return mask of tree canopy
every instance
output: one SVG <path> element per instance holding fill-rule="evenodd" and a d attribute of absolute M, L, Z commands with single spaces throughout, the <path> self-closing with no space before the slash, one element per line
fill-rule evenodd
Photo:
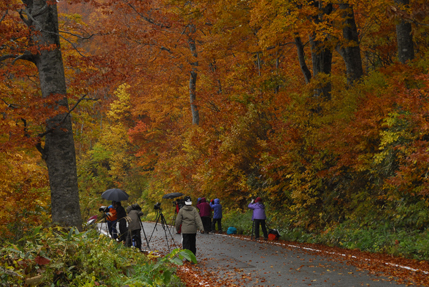
<path fill-rule="evenodd" d="M 114 186 L 127 189 L 135 200 L 159 201 L 164 193 L 181 192 L 196 197 L 220 198 L 229 208 L 241 208 L 254 196 L 264 197 L 278 213 L 295 226 L 319 230 L 349 219 L 370 223 L 387 219 L 400 226 L 423 227 L 429 223 L 428 153 L 429 45 L 429 4 L 423 0 L 390 0 L 378 1 L 356 0 L 197 1 L 165 0 L 158 1 L 106 0 L 46 2 L 47 7 L 58 6 L 58 31 L 46 32 L 57 35 L 60 43 L 35 44 L 42 33 L 32 23 L 41 11 L 31 10 L 34 1 L 8 1 L 0 4 L 0 60 L 1 160 L 10 166 L 0 180 L 9 208 L 21 210 L 17 203 L 24 190 L 32 191 L 32 199 L 46 197 L 47 168 L 43 162 L 34 160 L 35 148 L 50 143 L 43 135 L 49 127 L 45 122 L 57 115 L 71 115 L 77 160 L 77 171 L 82 212 L 89 212 L 91 204 L 99 204 L 101 191 Z M 60 50 L 64 61 L 64 77 L 67 90 L 46 95 L 37 79 L 40 68 L 25 60 L 48 51 Z M 11 176 L 24 179 L 13 184 L 8 180 Z M 60 104 L 66 93 L 70 105 Z"/>

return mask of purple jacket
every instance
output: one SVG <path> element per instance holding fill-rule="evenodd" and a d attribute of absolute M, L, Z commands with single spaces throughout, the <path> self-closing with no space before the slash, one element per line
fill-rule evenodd
<path fill-rule="evenodd" d="M 201 198 L 200 203 L 196 206 L 199 210 L 200 217 L 210 217 L 211 215 L 211 208 L 209 204 L 210 203 L 207 203 L 205 197 Z"/>
<path fill-rule="evenodd" d="M 210 203 L 210 206 L 214 211 L 213 219 L 218 219 L 222 218 L 222 204 L 221 206 L 220 201 L 217 197 L 215 200 L 214 198 L 214 204 Z"/>
<path fill-rule="evenodd" d="M 252 222 L 255 219 L 261 220 L 265 220 L 266 219 L 265 210 L 265 206 L 261 203 L 257 202 L 259 203 L 250 203 L 247 207 L 253 210 L 252 218 Z"/>

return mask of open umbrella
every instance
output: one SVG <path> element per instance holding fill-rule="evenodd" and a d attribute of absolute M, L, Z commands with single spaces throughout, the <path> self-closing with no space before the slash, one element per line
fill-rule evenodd
<path fill-rule="evenodd" d="M 119 201 L 128 200 L 129 196 L 126 192 L 120 189 L 115 188 L 113 189 L 109 189 L 102 193 L 101 197 L 108 200 L 119 202 Z"/>
<path fill-rule="evenodd" d="M 182 196 L 183 194 L 179 192 L 174 192 L 176 193 L 170 193 L 163 196 L 162 198 L 167 199 L 171 199 Z"/>

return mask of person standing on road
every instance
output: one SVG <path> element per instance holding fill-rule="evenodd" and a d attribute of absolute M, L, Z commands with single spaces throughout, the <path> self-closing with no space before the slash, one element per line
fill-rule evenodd
<path fill-rule="evenodd" d="M 211 230 L 211 208 L 209 203 L 207 202 L 205 197 L 202 197 L 199 204 L 198 203 L 196 207 L 199 209 L 199 212 L 204 228 L 205 233 L 208 234 Z"/>
<path fill-rule="evenodd" d="M 217 198 L 210 202 L 210 206 L 211 208 L 214 212 L 211 230 L 214 232 L 216 231 L 216 224 L 217 222 L 218 232 L 221 233 L 222 233 L 222 226 L 221 222 L 222 216 L 222 205 L 220 204 L 220 200 Z"/>
<path fill-rule="evenodd" d="M 112 204 L 108 206 L 108 211 L 106 214 L 106 219 L 109 233 L 112 239 L 116 240 L 117 238 L 117 232 L 116 227 L 117 219 L 117 215 L 115 207 L 115 201 L 112 201 Z"/>
<path fill-rule="evenodd" d="M 140 216 L 143 216 L 143 212 L 141 211 L 141 207 L 137 204 L 133 204 L 129 206 L 128 206 L 126 210 L 128 214 L 127 218 L 128 224 L 128 230 L 127 234 L 126 245 L 129 247 L 133 246 L 138 249 L 137 250 L 141 251 L 141 221 Z"/>
<path fill-rule="evenodd" d="M 259 226 L 260 224 L 264 235 L 264 239 L 267 240 L 268 238 L 268 234 L 266 228 L 265 219 L 266 221 L 265 207 L 260 197 L 258 197 L 254 200 L 252 199 L 251 203 L 247 207 L 253 210 L 252 219 L 254 227 L 255 235 L 255 240 L 259 239 Z"/>
<path fill-rule="evenodd" d="M 115 202 L 114 206 L 115 206 L 117 217 L 117 221 L 119 224 L 119 234 L 118 238 L 119 242 L 121 242 L 125 243 L 126 241 L 126 234 L 127 230 L 126 221 L 126 216 L 127 216 L 126 212 L 124 208 L 121 204 L 121 202 Z"/>
<path fill-rule="evenodd" d="M 181 225 L 182 243 L 182 248 L 190 250 L 196 256 L 196 236 L 198 229 L 204 234 L 204 229 L 202 221 L 198 212 L 192 205 L 191 197 L 187 196 L 184 198 L 185 206 L 181 208 L 176 218 L 175 227 L 178 232 Z"/>

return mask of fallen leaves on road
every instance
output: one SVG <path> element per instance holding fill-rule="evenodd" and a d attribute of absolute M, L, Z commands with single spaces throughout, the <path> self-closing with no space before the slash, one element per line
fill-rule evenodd
<path fill-rule="evenodd" d="M 342 262 L 348 265 L 352 265 L 360 269 L 365 270 L 372 274 L 385 277 L 389 280 L 398 282 L 399 284 L 418 286 L 429 286 L 429 262 L 390 256 L 386 254 L 377 254 L 355 250 L 349 250 L 336 247 L 330 247 L 322 245 L 291 242 L 279 240 L 275 242 L 260 241 L 262 249 L 265 244 L 274 244 L 293 251 L 298 248 L 310 254 L 321 256 L 333 261 Z M 187 286 L 244 286 L 253 279 L 249 274 L 241 274 L 241 282 L 237 280 L 237 274 L 244 272 L 239 269 L 231 270 L 230 275 L 235 283 L 231 283 L 232 280 L 228 280 L 228 276 L 222 279 L 215 274 L 204 270 L 204 262 L 199 262 L 203 264 L 191 265 L 186 265 L 178 269 L 177 274 Z M 233 236 L 245 240 L 249 240 L 249 236 L 237 235 Z M 263 278 L 255 278 L 257 282 L 253 281 L 252 283 L 261 283 L 266 280 Z"/>

